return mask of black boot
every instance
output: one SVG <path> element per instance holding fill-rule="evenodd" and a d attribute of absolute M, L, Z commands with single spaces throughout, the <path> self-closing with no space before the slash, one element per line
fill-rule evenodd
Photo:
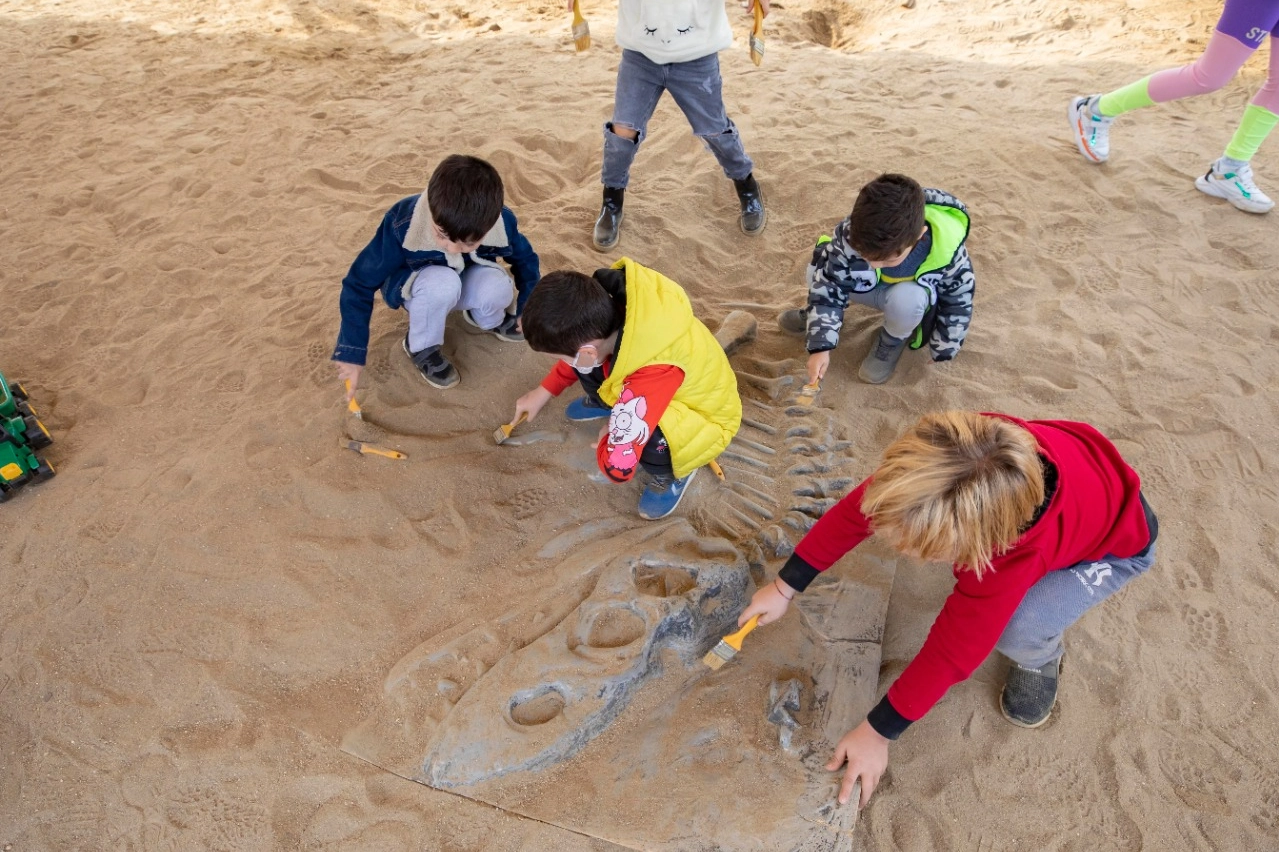
<path fill-rule="evenodd" d="M 748 235 L 755 235 L 762 231 L 766 222 L 766 212 L 759 185 L 751 173 L 742 179 L 733 181 L 741 206 L 741 213 L 739 223 L 742 231 Z"/>
<path fill-rule="evenodd" d="M 618 242 L 623 215 L 624 188 L 612 188 L 606 186 L 603 190 L 602 208 L 594 227 L 593 242 L 596 249 L 602 251 L 610 249 Z"/>

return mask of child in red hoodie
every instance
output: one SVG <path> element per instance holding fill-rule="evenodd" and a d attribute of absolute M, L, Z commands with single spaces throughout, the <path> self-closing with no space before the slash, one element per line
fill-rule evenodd
<path fill-rule="evenodd" d="M 1032 729 L 1046 722 L 1055 703 L 1065 629 L 1152 564 L 1158 521 L 1141 494 L 1139 478 L 1105 437 L 1088 424 L 1065 421 L 1025 421 L 1003 415 L 953 411 L 926 415 L 889 446 L 878 469 L 823 516 L 798 545 L 774 582 L 758 590 L 741 616 L 742 623 L 758 613 L 762 625 L 782 617 L 795 594 L 874 532 L 903 554 L 923 561 L 952 561 L 956 583 L 919 652 L 864 721 L 841 739 L 827 768 L 833 771 L 848 763 L 837 799 L 845 804 L 857 779 L 862 779 L 861 806 L 865 806 L 888 763 L 888 745 L 930 709 L 951 686 L 967 678 L 995 648 L 1012 661 L 999 707 L 1011 723 Z"/>

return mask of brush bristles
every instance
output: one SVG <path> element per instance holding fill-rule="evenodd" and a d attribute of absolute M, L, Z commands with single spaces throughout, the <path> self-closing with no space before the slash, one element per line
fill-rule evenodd
<path fill-rule="evenodd" d="M 510 433 L 505 426 L 501 426 L 493 434 L 494 439 L 497 444 L 502 444 L 510 437 Z"/>
<path fill-rule="evenodd" d="M 580 52 L 589 49 L 591 42 L 588 25 L 584 22 L 574 26 L 572 31 L 575 42 L 576 50 Z"/>
<path fill-rule="evenodd" d="M 703 659 L 704 664 L 714 670 L 718 670 L 736 654 L 736 650 L 722 641 L 721 641 L 707 653 Z"/>

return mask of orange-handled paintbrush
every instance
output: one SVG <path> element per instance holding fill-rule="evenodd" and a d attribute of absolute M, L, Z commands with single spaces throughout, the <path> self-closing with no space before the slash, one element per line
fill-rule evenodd
<path fill-rule="evenodd" d="M 495 442 L 500 445 L 504 443 L 511 435 L 513 430 L 525 420 L 527 416 L 527 412 L 520 412 L 516 419 L 510 423 L 500 426 L 493 434 Z"/>
<path fill-rule="evenodd" d="M 591 42 L 588 25 L 580 11 L 579 4 L 579 0 L 574 0 L 572 8 L 573 13 L 572 32 L 576 49 L 579 52 L 585 51 L 590 48 Z"/>
<path fill-rule="evenodd" d="M 357 418 L 363 419 L 362 409 L 356 401 L 352 392 L 350 379 L 345 380 L 345 387 L 349 397 L 348 402 L 348 411 Z"/>
<path fill-rule="evenodd" d="M 760 0 L 754 0 L 753 7 L 754 25 L 749 40 L 751 61 L 757 66 L 761 65 L 764 55 L 763 24 L 764 14 Z"/>
<path fill-rule="evenodd" d="M 811 406 L 815 401 L 816 397 L 820 391 L 820 380 L 802 386 L 797 396 L 796 404 L 803 406 Z"/>
<path fill-rule="evenodd" d="M 704 656 L 703 662 L 713 670 L 717 670 L 734 657 L 741 648 L 743 640 L 757 625 L 760 615 L 754 615 L 737 631 L 725 637 Z"/>
<path fill-rule="evenodd" d="M 370 454 L 377 455 L 396 460 L 404 460 L 408 458 L 406 454 L 380 446 L 360 441 L 339 439 L 339 446 L 356 451 L 362 454 Z"/>

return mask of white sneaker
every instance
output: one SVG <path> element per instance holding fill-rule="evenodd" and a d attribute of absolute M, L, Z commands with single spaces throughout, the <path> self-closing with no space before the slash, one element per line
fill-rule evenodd
<path fill-rule="evenodd" d="M 1237 208 L 1250 213 L 1266 213 L 1274 207 L 1274 202 L 1256 185 L 1250 164 L 1246 164 L 1236 172 L 1225 172 L 1221 167 L 1221 160 L 1216 160 L 1206 174 L 1196 179 L 1196 188 L 1209 195 L 1227 200 Z"/>
<path fill-rule="evenodd" d="M 1107 161 L 1109 153 L 1109 129 L 1115 118 L 1099 117 L 1093 114 L 1092 104 L 1100 95 L 1085 96 L 1072 99 L 1068 112 L 1069 119 L 1077 146 L 1083 156 L 1091 162 L 1102 163 Z"/>

